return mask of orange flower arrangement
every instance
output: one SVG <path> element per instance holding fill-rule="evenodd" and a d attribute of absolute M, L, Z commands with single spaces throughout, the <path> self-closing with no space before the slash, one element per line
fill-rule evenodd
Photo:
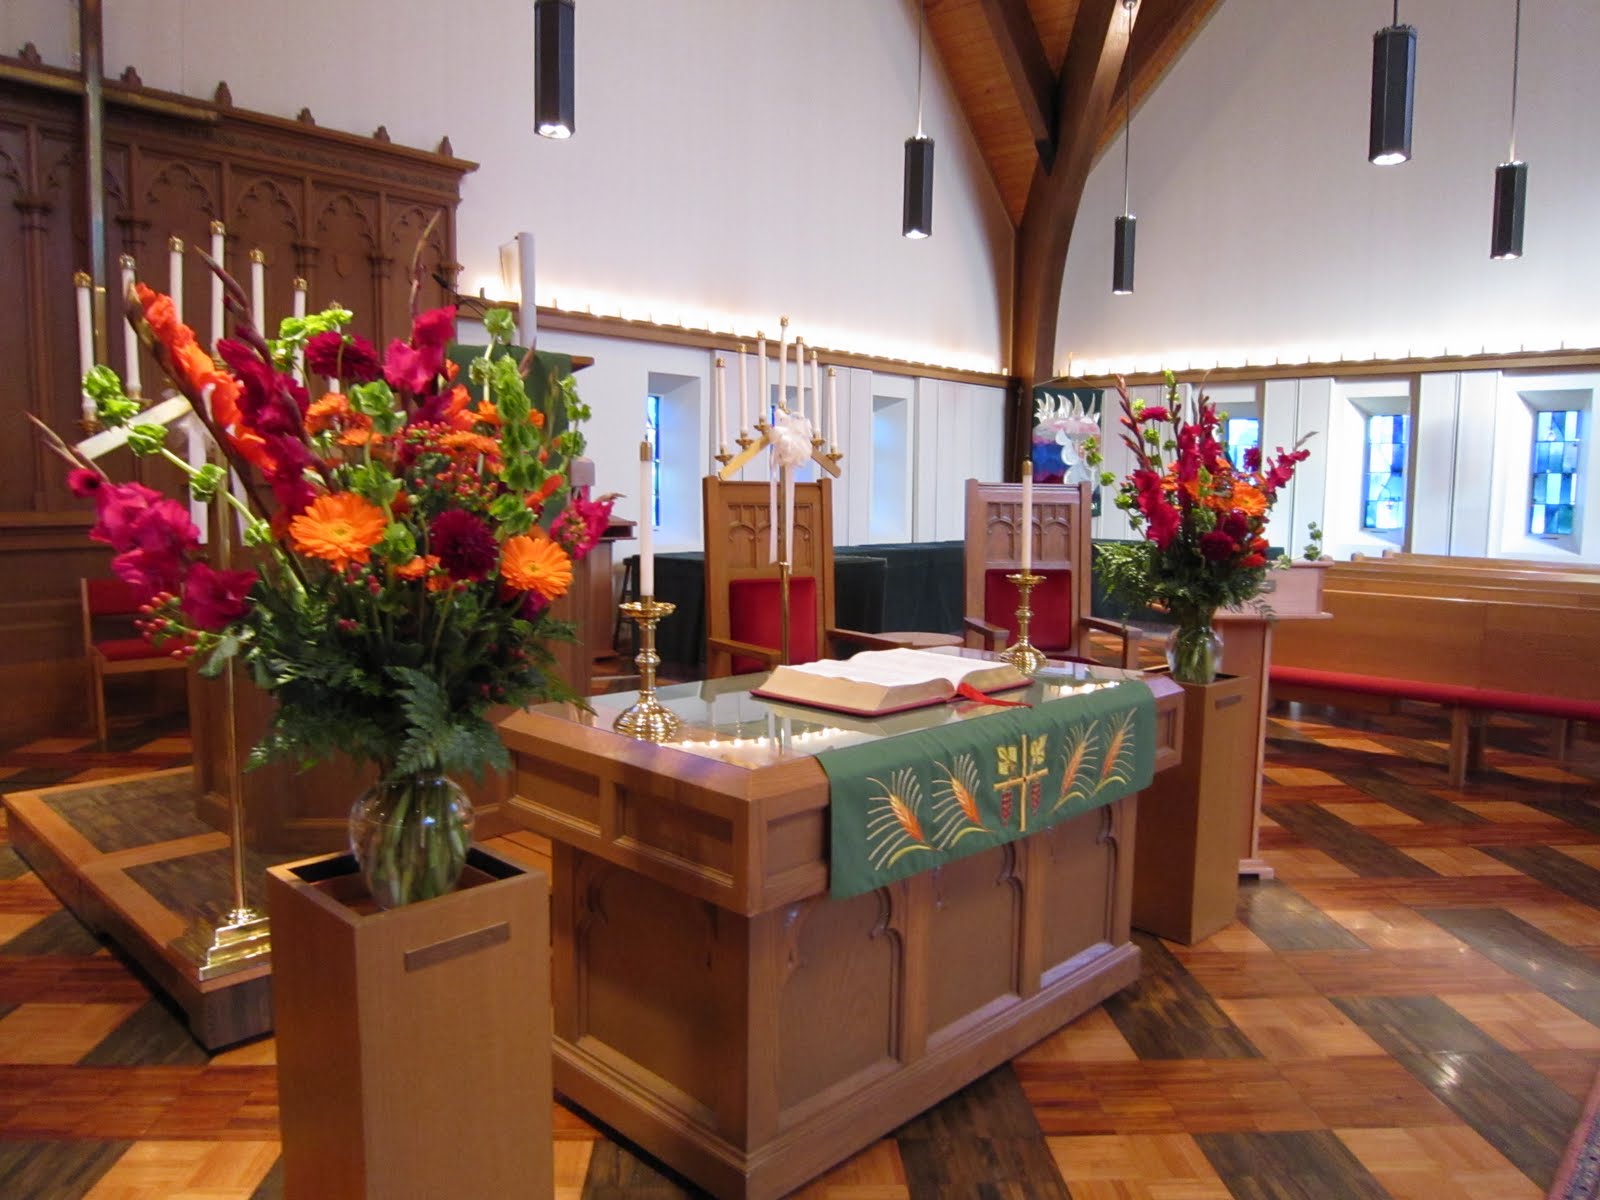
<path fill-rule="evenodd" d="M 516 536 L 506 542 L 501 553 L 501 573 L 507 584 L 516 589 L 536 592 L 547 600 L 558 598 L 568 591 L 572 578 L 572 563 L 566 552 L 547 537 Z"/>
<path fill-rule="evenodd" d="M 337 570 L 343 571 L 350 563 L 367 563 L 372 548 L 381 540 L 389 521 L 383 510 L 351 492 L 320 496 L 303 512 L 290 520 L 289 529 L 295 550 L 330 563 Z"/>

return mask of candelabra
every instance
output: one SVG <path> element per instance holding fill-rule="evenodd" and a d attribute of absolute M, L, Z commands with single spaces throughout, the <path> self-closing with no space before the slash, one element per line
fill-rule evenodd
<path fill-rule="evenodd" d="M 656 650 L 655 629 L 657 622 L 675 611 L 675 604 L 656 600 L 653 596 L 643 596 L 640 600 L 625 602 L 620 606 L 622 613 L 637 624 L 640 630 L 640 651 L 634 660 L 640 669 L 641 680 L 638 700 L 615 719 L 613 727 L 617 732 L 641 740 L 659 743 L 675 737 L 681 725 L 678 716 L 661 703 L 656 695 L 656 670 L 661 660 Z"/>
<path fill-rule="evenodd" d="M 1021 673 L 1031 677 L 1043 667 L 1047 657 L 1029 642 L 1029 630 L 1032 613 L 1030 595 L 1033 588 L 1043 581 L 1043 576 L 1029 572 L 1019 572 L 1005 577 L 1018 587 L 1018 606 L 1016 612 L 1018 631 L 1017 641 L 1001 653 L 1000 657 L 1011 664 Z"/>

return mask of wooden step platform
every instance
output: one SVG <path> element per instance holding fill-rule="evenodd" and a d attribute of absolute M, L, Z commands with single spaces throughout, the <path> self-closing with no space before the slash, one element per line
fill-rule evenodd
<path fill-rule="evenodd" d="M 173 946 L 199 914 L 213 920 L 231 905 L 229 839 L 193 815 L 193 772 L 184 768 L 5 795 L 11 844 L 63 903 L 86 926 L 134 960 L 185 1013 L 193 1036 L 210 1051 L 271 1031 L 270 955 L 261 955 L 230 972 L 202 980 L 199 965 Z M 246 854 L 246 900 L 264 911 L 262 891 L 265 868 L 300 856 Z"/>

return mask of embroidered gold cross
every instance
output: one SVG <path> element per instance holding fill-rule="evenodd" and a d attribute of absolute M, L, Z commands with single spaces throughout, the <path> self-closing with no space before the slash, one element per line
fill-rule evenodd
<path fill-rule="evenodd" d="M 1003 778 L 994 785 L 994 790 L 1001 798 L 1003 806 L 1008 791 L 1015 789 L 1015 798 L 1019 811 L 1020 831 L 1026 831 L 1029 786 L 1047 774 L 1046 761 L 1047 734 L 1032 736 L 1020 735 L 1017 745 L 1002 745 L 997 748 L 997 772 Z"/>

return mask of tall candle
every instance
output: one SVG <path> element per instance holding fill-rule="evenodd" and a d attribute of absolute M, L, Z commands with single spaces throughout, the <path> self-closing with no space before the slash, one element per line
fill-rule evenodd
<path fill-rule="evenodd" d="M 789 320 L 787 316 L 782 316 L 780 322 L 779 377 L 778 382 L 777 407 L 778 411 L 787 411 L 788 331 Z"/>
<path fill-rule="evenodd" d="M 211 291 L 210 295 L 211 307 L 211 343 L 213 347 L 224 335 L 223 323 L 224 306 L 223 301 L 223 285 L 221 279 L 213 272 L 211 279 Z M 224 266 L 225 243 L 225 225 L 220 221 L 212 221 L 210 225 L 211 239 L 211 257 L 219 267 Z"/>
<path fill-rule="evenodd" d="M 739 427 L 740 437 L 745 436 L 748 429 L 747 385 L 748 365 L 747 361 L 746 346 L 741 342 L 738 346 L 739 362 L 739 376 L 738 397 Z"/>
<path fill-rule="evenodd" d="M 716 411 L 716 429 L 719 452 L 726 452 L 727 438 L 727 403 L 725 381 L 725 360 L 719 355 L 715 360 L 713 380 L 713 400 Z"/>
<path fill-rule="evenodd" d="M 820 370 L 817 352 L 814 348 L 810 354 L 811 378 L 811 410 L 814 438 L 820 438 L 822 434 L 822 393 L 820 385 Z"/>
<path fill-rule="evenodd" d="M 80 388 L 82 378 L 94 365 L 93 331 L 91 301 L 92 278 L 87 272 L 79 271 L 73 274 L 73 282 L 76 292 L 76 300 L 80 370 Z M 93 421 L 96 417 L 96 406 L 85 389 L 82 393 L 81 408 L 84 421 Z"/>
<path fill-rule="evenodd" d="M 653 597 L 654 587 L 652 477 L 653 460 L 649 440 L 642 440 L 639 449 L 640 462 L 639 473 L 640 516 L 638 529 L 640 562 L 640 589 L 642 597 Z"/>
<path fill-rule="evenodd" d="M 249 254 L 250 266 L 252 316 L 258 329 L 266 332 L 265 297 L 265 255 L 260 249 L 252 249 Z"/>
<path fill-rule="evenodd" d="M 806 410 L 804 380 L 805 359 L 804 352 L 804 340 L 797 337 L 794 342 L 796 385 L 796 393 L 794 410 L 797 416 L 806 418 Z"/>
<path fill-rule="evenodd" d="M 836 377 L 836 369 L 830 365 L 827 374 L 827 392 L 828 410 L 827 414 L 828 434 L 830 449 L 836 451 L 839 443 Z"/>
<path fill-rule="evenodd" d="M 1031 459 L 1024 459 L 1022 466 L 1022 530 L 1021 573 L 1030 575 L 1032 566 L 1033 532 L 1033 471 Z"/>
<path fill-rule="evenodd" d="M 770 397 L 768 377 L 768 363 L 765 333 L 758 330 L 757 361 L 758 374 L 757 397 L 757 424 L 767 423 L 770 411 Z"/>
<path fill-rule="evenodd" d="M 302 319 L 306 316 L 308 284 L 305 278 L 297 277 L 292 281 L 292 316 Z M 296 349 L 294 371 L 303 384 L 306 378 L 304 367 L 303 346 Z"/>
<path fill-rule="evenodd" d="M 184 242 L 176 236 L 171 236 L 168 241 L 169 257 L 169 291 L 173 304 L 175 317 L 181 322 L 183 315 L 183 258 Z"/>
<path fill-rule="evenodd" d="M 123 320 L 122 325 L 124 335 L 126 390 L 130 396 L 139 397 L 142 391 L 139 359 L 140 347 L 137 335 L 131 322 Z M 135 261 L 132 256 L 125 254 L 119 257 L 121 286 L 118 306 L 115 310 L 120 313 L 126 297 L 133 286 L 135 275 Z"/>

